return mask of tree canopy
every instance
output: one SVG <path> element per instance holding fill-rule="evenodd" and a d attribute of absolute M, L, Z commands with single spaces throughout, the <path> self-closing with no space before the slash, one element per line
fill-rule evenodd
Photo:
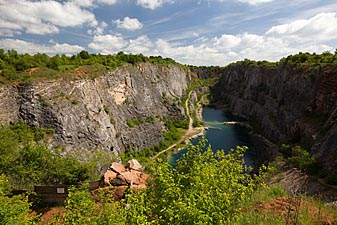
<path fill-rule="evenodd" d="M 81 66 L 89 66 L 97 65 L 104 66 L 105 71 L 118 67 L 126 63 L 134 64 L 146 62 L 163 65 L 172 64 L 178 64 L 172 59 L 168 58 L 164 58 L 160 56 L 153 56 L 147 57 L 141 54 L 125 54 L 123 51 L 113 55 L 91 54 L 84 50 L 75 55 L 69 56 L 63 54 L 59 55 L 49 56 L 43 53 L 38 53 L 34 55 L 26 54 L 20 54 L 15 50 L 8 50 L 0 49 L 0 83 L 5 83 L 13 81 L 19 81 L 32 79 L 36 77 L 46 77 L 48 78 L 57 76 L 63 73 L 70 72 Z M 32 77 L 29 69 L 34 68 L 47 68 L 43 72 Z"/>

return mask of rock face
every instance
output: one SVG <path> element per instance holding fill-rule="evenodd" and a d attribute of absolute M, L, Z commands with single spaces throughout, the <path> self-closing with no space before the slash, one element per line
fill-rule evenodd
<path fill-rule="evenodd" d="M 245 118 L 251 122 L 258 128 L 259 132 L 275 143 L 300 143 L 310 149 L 313 154 L 316 155 L 326 168 L 337 173 L 337 66 L 326 66 L 318 68 L 289 65 L 281 65 L 276 67 L 241 65 L 235 65 L 223 69 L 223 75 L 219 82 L 214 88 L 213 92 L 217 96 L 221 103 L 227 105 L 234 115 Z"/>
<path fill-rule="evenodd" d="M 147 180 L 150 176 L 141 171 L 138 169 L 143 167 L 141 165 L 137 160 L 133 159 L 131 160 L 129 160 L 129 161 L 125 167 L 121 164 L 117 163 L 113 163 L 110 167 L 105 173 L 103 177 L 104 184 L 110 186 L 110 185 L 115 186 L 129 186 L 129 185 L 134 189 L 141 189 L 146 188 L 146 184 Z M 130 167 L 129 165 L 131 165 L 134 164 L 139 165 L 139 168 L 135 169 Z"/>
<path fill-rule="evenodd" d="M 115 153 L 123 152 L 127 149 L 137 150 L 158 144 L 162 140 L 165 129 L 163 118 L 178 119 L 184 118 L 184 109 L 177 104 L 182 96 L 190 78 L 190 72 L 176 65 L 159 66 L 147 63 L 135 65 L 129 64 L 95 78 L 62 79 L 43 81 L 38 81 L 28 84 L 21 84 L 0 87 L 0 121 L 7 123 L 23 120 L 30 125 L 55 128 L 54 142 L 65 145 L 67 150 L 74 149 L 94 149 L 98 148 Z M 132 128 L 128 123 L 137 120 L 142 122 Z M 151 120 L 145 120 L 151 116 Z"/>

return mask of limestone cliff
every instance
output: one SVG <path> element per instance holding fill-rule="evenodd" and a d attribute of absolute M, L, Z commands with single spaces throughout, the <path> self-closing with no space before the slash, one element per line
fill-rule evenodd
<path fill-rule="evenodd" d="M 190 78 L 190 72 L 176 65 L 161 66 L 145 63 L 136 65 L 129 64 L 92 79 L 88 78 L 78 79 L 62 79 L 42 81 L 36 81 L 29 84 L 20 84 L 0 87 L 0 121 L 7 123 L 23 120 L 29 124 L 41 127 L 51 127 L 55 129 L 54 141 L 64 145 L 69 149 L 74 148 L 92 149 L 99 148 L 112 151 L 116 154 L 123 151 L 127 148 L 140 149 L 158 144 L 162 140 L 165 129 L 163 117 L 174 119 L 184 118 L 184 109 L 177 104 L 187 88 L 187 83 Z M 128 126 L 127 122 L 136 120 L 143 120 L 140 124 L 132 128 Z M 152 118 L 146 122 L 146 118 Z"/>
<path fill-rule="evenodd" d="M 275 143 L 300 143 L 308 148 L 323 164 L 328 169 L 337 172 L 337 67 L 332 65 L 327 65 L 320 67 L 288 65 L 280 64 L 282 65 L 272 67 L 264 66 L 239 65 L 237 64 L 223 69 L 223 74 L 218 84 L 215 86 L 214 91 L 222 103 L 227 105 L 234 115 L 245 118 L 253 123 L 259 132 Z"/>

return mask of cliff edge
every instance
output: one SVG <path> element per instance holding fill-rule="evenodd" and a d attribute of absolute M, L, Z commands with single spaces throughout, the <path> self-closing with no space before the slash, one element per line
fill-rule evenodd
<path fill-rule="evenodd" d="M 287 143 L 299 143 L 309 149 L 313 155 L 315 155 L 325 168 L 331 171 L 337 172 L 337 66 L 333 64 L 322 65 L 317 67 L 304 65 L 289 64 L 280 64 L 272 66 L 262 65 L 254 65 L 234 64 L 223 69 L 221 78 L 217 85 L 214 87 L 213 92 L 217 97 L 219 104 L 226 105 L 231 112 L 235 115 L 249 120 L 254 126 L 258 132 L 262 134 L 274 143 L 278 144 Z"/>
<path fill-rule="evenodd" d="M 164 123 L 164 119 L 185 119 L 185 113 L 183 107 L 179 106 L 180 99 L 183 95 L 190 77 L 190 72 L 180 66 L 172 64 L 162 66 L 149 63 L 142 63 L 134 65 L 128 64 L 94 78 L 58 79 L 54 80 L 34 81 L 30 83 L 22 83 L 0 87 L 0 122 L 10 123 L 22 120 L 33 126 L 54 128 L 55 132 L 53 141 L 66 146 L 66 149 L 103 149 L 117 154 L 129 148 L 137 150 L 156 145 L 163 139 L 163 134 L 166 130 Z M 137 123 L 132 127 L 130 123 Z"/>

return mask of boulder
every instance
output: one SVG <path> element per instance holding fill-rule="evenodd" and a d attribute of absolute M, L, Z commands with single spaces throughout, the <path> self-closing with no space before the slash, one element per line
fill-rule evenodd
<path fill-rule="evenodd" d="M 116 178 L 109 182 L 114 186 L 127 186 L 128 184 L 125 178 L 120 174 L 118 174 Z"/>
<path fill-rule="evenodd" d="M 129 160 L 126 166 L 127 169 L 132 170 L 141 171 L 141 172 L 143 171 L 143 167 L 142 166 L 136 159 L 131 159 L 133 160 Z"/>
<path fill-rule="evenodd" d="M 145 174 L 141 165 L 137 160 L 133 159 L 128 161 L 127 165 L 124 167 L 121 163 L 115 162 L 111 164 L 109 168 L 104 174 L 102 181 L 104 185 L 108 185 L 110 187 L 103 188 L 102 191 L 112 192 L 114 201 L 117 201 L 122 199 L 126 190 L 127 190 L 130 186 L 132 190 L 139 190 L 147 188 L 147 180 L 151 178 L 150 174 Z"/>
<path fill-rule="evenodd" d="M 121 174 L 125 179 L 128 184 L 138 184 L 136 185 L 140 184 L 140 182 L 141 172 L 130 170 L 132 171 L 127 171 Z"/>
<path fill-rule="evenodd" d="M 113 162 L 110 166 L 109 168 L 113 171 L 117 173 L 118 174 L 123 174 L 121 173 L 125 172 L 125 168 L 123 164 L 115 162 Z"/>
<path fill-rule="evenodd" d="M 110 170 L 107 170 L 104 175 L 104 183 L 105 185 L 109 185 L 111 184 L 110 182 L 117 177 L 117 173 L 114 172 Z"/>

